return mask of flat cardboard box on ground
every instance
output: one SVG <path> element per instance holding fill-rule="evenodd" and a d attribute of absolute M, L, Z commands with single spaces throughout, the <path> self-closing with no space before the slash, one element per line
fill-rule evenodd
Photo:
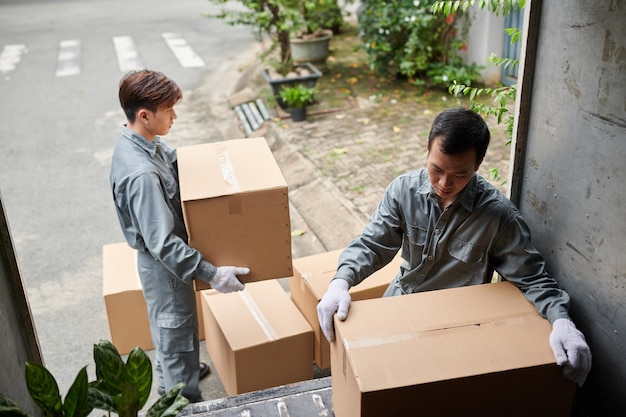
<path fill-rule="evenodd" d="M 570 417 L 575 385 L 563 377 L 561 368 L 557 366 L 548 341 L 551 326 L 511 283 L 504 282 L 362 301 L 352 303 L 347 320 L 342 323 L 335 318 L 336 342 L 331 345 L 332 398 L 335 417 L 420 415 L 442 417 L 471 416 L 484 417 L 493 416 L 522 417 L 533 416 Z"/>
<path fill-rule="evenodd" d="M 127 354 L 137 345 L 144 351 L 154 349 L 149 323 L 147 309 L 139 277 L 137 273 L 136 258 L 136 251 L 129 247 L 126 242 L 103 245 L 103 294 L 110 333 L 111 341 L 121 355 Z M 204 340 L 204 328 L 201 310 L 200 293 L 196 293 L 197 307 L 198 311 L 199 339 Z"/>
<path fill-rule="evenodd" d="M 342 250 L 328 252 L 294 259 L 293 264 L 294 274 L 290 280 L 291 298 L 308 321 L 314 332 L 314 360 L 321 369 L 330 367 L 330 345 L 323 334 L 318 320 L 317 305 L 325 293 L 336 271 L 339 257 Z M 399 271 L 402 260 L 399 254 L 387 265 L 376 272 L 359 284 L 349 290 L 353 301 L 375 298 L 380 298 L 383 294 L 391 281 Z"/>
<path fill-rule="evenodd" d="M 241 278 L 244 283 L 268 279 L 288 277 L 292 275 L 291 237 L 287 184 L 264 138 L 230 140 L 221 142 L 179 147 L 177 151 L 181 199 L 190 246 L 198 250 L 208 261 L 217 266 L 235 266 L 250 267 L 251 273 Z M 196 280 L 196 290 L 211 288 L 209 284 Z"/>
<path fill-rule="evenodd" d="M 244 291 L 222 294 L 212 290 L 202 292 L 202 297 L 207 350 L 228 395 L 234 395 L 283 385 L 313 378 L 313 330 L 276 279 L 247 284 Z"/>

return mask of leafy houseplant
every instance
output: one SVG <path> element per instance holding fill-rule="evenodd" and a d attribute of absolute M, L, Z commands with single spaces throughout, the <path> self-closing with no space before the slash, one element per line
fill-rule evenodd
<path fill-rule="evenodd" d="M 86 367 L 82 368 L 64 399 L 60 395 L 58 385 L 52 374 L 42 365 L 26 362 L 25 379 L 29 393 L 46 417 L 86 417 L 95 408 L 116 412 L 121 417 L 136 417 L 148 399 L 152 382 L 152 367 L 149 357 L 138 347 L 132 350 L 125 364 L 113 345 L 108 341 L 102 340 L 94 348 L 94 359 L 96 363 L 96 381 L 88 382 Z M 180 394 L 182 383 L 174 387 L 152 405 L 146 414 L 147 417 L 174 417 L 190 402 Z M 30 417 L 17 405 L 0 392 L 0 416 L 21 417 Z"/>
<path fill-rule="evenodd" d="M 94 359 L 96 366 L 96 381 L 90 384 L 91 392 L 91 399 L 95 407 L 101 409 L 117 413 L 119 417 L 136 417 L 147 401 L 149 396 L 152 383 L 152 365 L 148 356 L 139 347 L 135 347 L 130 353 L 125 364 L 112 343 L 106 340 L 101 340 L 94 348 Z M 147 417 L 172 417 L 189 404 L 187 399 L 179 394 L 185 384 L 180 383 L 174 387 L 151 406 L 147 413 Z"/>
<path fill-rule="evenodd" d="M 64 400 L 60 394 L 58 384 L 52 374 L 42 365 L 31 362 L 26 362 L 25 379 L 29 393 L 37 406 L 41 409 L 46 417 L 86 417 L 93 409 L 88 397 L 88 380 L 86 366 L 79 371 Z M 20 407 L 0 392 L 0 416 L 29 417 Z"/>
<path fill-rule="evenodd" d="M 279 94 L 282 101 L 290 112 L 294 121 L 301 121 L 306 119 L 306 107 L 313 102 L 313 97 L 317 89 L 308 87 L 301 84 L 297 84 L 299 85 L 283 87 Z"/>

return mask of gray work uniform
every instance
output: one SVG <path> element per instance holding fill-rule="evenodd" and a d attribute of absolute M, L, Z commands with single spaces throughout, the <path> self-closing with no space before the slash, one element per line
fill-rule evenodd
<path fill-rule="evenodd" d="M 110 175 L 110 181 L 117 214 L 124 235 L 129 245 L 137 251 L 138 271 L 148 309 L 151 333 L 156 351 L 156 368 L 160 385 L 168 390 L 177 383 L 184 382 L 183 395 L 193 402 L 202 400 L 199 388 L 199 349 L 196 301 L 193 279 L 198 278 L 208 282 L 215 276 L 216 267 L 205 261 L 200 253 L 188 245 L 179 192 L 176 152 L 168 147 L 157 136 L 152 143 L 127 127 L 123 127 L 121 136 L 114 149 Z"/>
<path fill-rule="evenodd" d="M 559 289 L 555 280 L 546 272 L 544 260 L 531 243 L 529 228 L 512 202 L 476 173 L 456 200 L 442 211 L 438 197 L 432 187 L 426 170 L 418 170 L 399 176 L 388 186 L 380 203 L 372 215 L 361 236 L 353 240 L 340 256 L 336 278 L 342 278 L 355 285 L 388 263 L 400 249 L 403 260 L 399 272 L 387 289 L 385 296 L 396 295 L 486 283 L 490 282 L 495 269 L 505 280 L 514 283 L 536 307 L 539 312 L 551 322 L 559 318 L 568 318 L 569 295 Z"/>

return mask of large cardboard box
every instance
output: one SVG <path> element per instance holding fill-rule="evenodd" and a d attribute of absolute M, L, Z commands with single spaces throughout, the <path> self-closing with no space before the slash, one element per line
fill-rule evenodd
<path fill-rule="evenodd" d="M 228 395 L 232 395 L 269 388 L 313 378 L 312 346 L 313 331 L 277 280 L 270 280 L 247 284 L 244 291 L 222 294 L 212 290 L 202 292 L 203 307 L 207 350 L 217 370 L 223 385 Z"/>
<path fill-rule="evenodd" d="M 217 266 L 232 265 L 250 267 L 251 273 L 241 278 L 244 282 L 248 282 L 292 276 L 291 236 L 287 184 L 264 138 L 252 138 L 181 147 L 177 149 L 180 188 L 183 211 L 190 245 L 201 252 L 208 261 Z M 196 280 L 197 290 L 209 288 L 209 284 Z"/>
<path fill-rule="evenodd" d="M 511 283 L 504 282 L 353 302 L 346 322 L 335 321 L 337 339 L 331 346 L 333 407 L 336 417 L 421 415 L 444 417 L 469 416 L 540 416 L 563 417 L 570 416 L 575 384 L 565 379 L 556 363 L 548 341 L 551 326 Z"/>
<path fill-rule="evenodd" d="M 110 333 L 111 341 L 120 354 L 128 354 L 136 345 L 145 350 L 150 350 L 154 348 L 150 331 L 147 309 L 139 277 L 137 273 L 136 258 L 136 251 L 129 247 L 126 242 L 103 245 L 103 294 Z M 196 296 L 198 313 L 199 339 L 204 340 L 204 332 L 203 317 L 201 311 L 200 292 Z"/>
<path fill-rule="evenodd" d="M 294 259 L 293 264 L 294 274 L 290 280 L 290 289 L 292 299 L 313 328 L 314 334 L 314 360 L 321 369 L 330 367 L 330 345 L 321 330 L 317 313 L 317 305 L 325 293 L 336 271 L 339 257 L 342 250 L 328 252 Z M 399 253 L 388 265 L 373 274 L 361 283 L 349 290 L 353 301 L 381 297 L 391 281 L 399 271 L 402 260 Z"/>

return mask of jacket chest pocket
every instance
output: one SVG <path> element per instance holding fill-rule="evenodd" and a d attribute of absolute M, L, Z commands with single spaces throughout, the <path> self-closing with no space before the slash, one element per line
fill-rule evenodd
<path fill-rule="evenodd" d="M 409 241 L 413 246 L 424 247 L 426 243 L 427 239 L 427 229 L 419 226 L 407 225 L 407 229 L 406 234 Z"/>
<path fill-rule="evenodd" d="M 460 261 L 466 263 L 478 263 L 483 259 L 486 248 L 482 246 L 475 245 L 469 242 L 457 239 L 450 239 L 448 246 L 448 252 L 451 256 Z"/>

